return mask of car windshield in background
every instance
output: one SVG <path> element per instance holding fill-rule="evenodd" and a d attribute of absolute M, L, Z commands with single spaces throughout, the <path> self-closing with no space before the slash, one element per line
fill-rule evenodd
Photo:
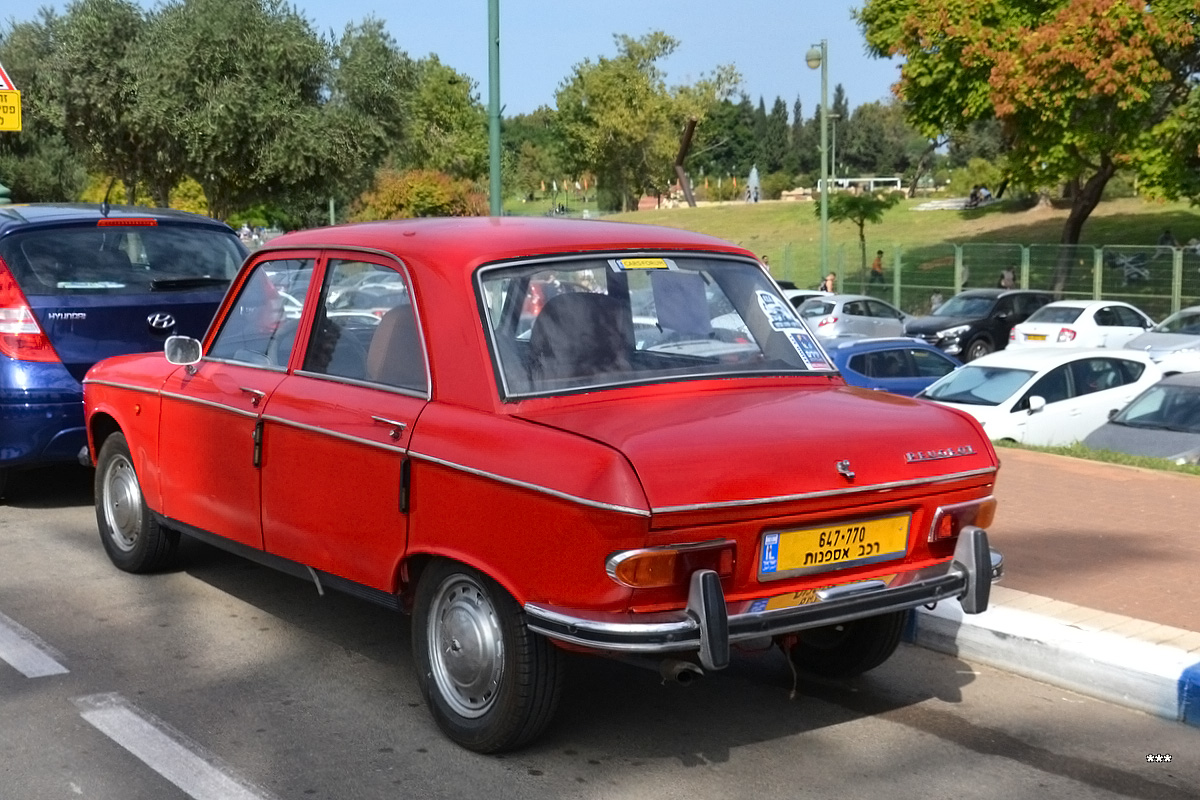
<path fill-rule="evenodd" d="M 981 317 L 987 315 L 995 302 L 993 298 L 984 296 L 972 296 L 956 295 L 948 300 L 932 312 L 932 316 L 957 317 Z"/>
<path fill-rule="evenodd" d="M 1113 419 L 1114 423 L 1132 427 L 1147 428 L 1195 433 L 1200 433 L 1200 390 L 1193 386 L 1173 385 L 1154 385 L 1133 401 Z"/>
<path fill-rule="evenodd" d="M 478 285 L 506 397 L 600 388 L 635 383 L 737 375 L 833 371 L 832 363 L 758 266 L 732 259 L 672 254 L 668 257 L 603 257 L 567 259 L 482 269 Z"/>
<path fill-rule="evenodd" d="M 1026 321 L 1031 323 L 1035 322 L 1050 323 L 1070 323 L 1076 321 L 1082 312 L 1083 308 L 1071 307 L 1045 306 L 1031 314 Z"/>
<path fill-rule="evenodd" d="M 1032 371 L 1024 370 L 966 365 L 951 373 L 928 388 L 921 396 L 944 402 L 994 406 L 1004 402 L 1021 388 L 1034 375 Z"/>
<path fill-rule="evenodd" d="M 5 243 L 3 257 L 26 295 L 49 296 L 72 294 L 135 294 L 212 288 L 227 285 L 237 273 L 243 259 L 235 237 L 219 230 L 161 225 L 125 225 L 100 228 L 94 226 L 35 230 L 10 237 Z"/>
<path fill-rule="evenodd" d="M 1182 311 L 1169 317 L 1153 329 L 1153 332 L 1165 333 L 1200 334 L 1200 312 L 1194 311 Z"/>

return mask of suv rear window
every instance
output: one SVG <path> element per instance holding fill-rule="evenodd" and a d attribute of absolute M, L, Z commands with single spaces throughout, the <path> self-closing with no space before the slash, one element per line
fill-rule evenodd
<path fill-rule="evenodd" d="M 237 273 L 245 253 L 234 234 L 215 229 L 195 228 L 159 224 L 108 228 L 84 227 L 64 227 L 40 229 L 12 235 L 0 243 L 0 254 L 25 296 L 51 296 L 69 294 L 139 294 L 150 292 L 208 289 L 228 284 Z"/>

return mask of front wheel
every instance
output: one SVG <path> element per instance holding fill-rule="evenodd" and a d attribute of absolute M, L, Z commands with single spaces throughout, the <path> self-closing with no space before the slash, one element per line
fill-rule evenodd
<path fill-rule="evenodd" d="M 161 569 L 171 564 L 178 542 L 178 534 L 161 527 L 153 517 L 145 503 L 124 434 L 114 433 L 107 438 L 99 451 L 94 489 L 97 522 L 103 546 L 114 565 L 127 572 L 142 573 Z"/>
<path fill-rule="evenodd" d="M 466 748 L 484 754 L 519 748 L 539 735 L 549 723 L 557 706 L 564 677 L 561 654 L 547 639 L 528 630 L 522 609 L 497 583 L 472 568 L 446 561 L 432 563 L 418 579 L 412 630 L 414 656 L 421 689 L 435 721 L 449 738 Z"/>
<path fill-rule="evenodd" d="M 993 348 L 990 342 L 985 339 L 976 339 L 969 344 L 966 353 L 966 361 L 971 361 L 993 352 Z"/>
<path fill-rule="evenodd" d="M 846 678 L 857 676 L 884 663 L 898 647 L 908 612 L 892 612 L 883 615 L 802 631 L 788 655 L 798 669 L 825 677 Z"/>

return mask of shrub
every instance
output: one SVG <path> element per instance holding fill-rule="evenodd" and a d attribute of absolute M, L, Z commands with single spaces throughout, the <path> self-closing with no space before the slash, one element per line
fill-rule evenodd
<path fill-rule="evenodd" d="M 485 214 L 488 206 L 485 198 L 468 180 L 456 180 L 441 172 L 430 170 L 401 171 L 381 168 L 376 174 L 373 186 L 358 199 L 351 217 L 353 221 L 439 216 L 476 216 Z"/>

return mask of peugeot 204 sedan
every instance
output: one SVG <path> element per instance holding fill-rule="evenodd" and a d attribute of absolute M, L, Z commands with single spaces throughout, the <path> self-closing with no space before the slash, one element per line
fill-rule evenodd
<path fill-rule="evenodd" d="M 566 650 L 604 654 L 650 665 L 684 680 L 727 666 L 733 648 L 781 646 L 801 672 L 850 677 L 881 664 L 896 650 L 907 611 L 946 599 L 981 613 L 1003 562 L 987 545 L 998 459 L 979 425 L 967 415 L 926 402 L 849 387 L 752 253 L 713 237 L 635 224 L 524 218 L 475 218 L 366 223 L 284 234 L 250 256 L 202 340 L 173 336 L 163 353 L 113 357 L 92 368 L 86 380 L 86 417 L 96 472 L 96 509 L 102 544 L 116 567 L 135 573 L 169 565 L 183 533 L 312 580 L 411 613 L 414 666 L 430 712 L 449 739 L 478 752 L 520 747 L 545 730 L 560 697 Z M 390 307 L 345 312 L 337 298 L 366 282 L 389 286 Z M 306 286 L 299 311 L 281 299 L 279 286 Z M 714 317 L 740 316 L 737 326 L 713 326 Z"/>

